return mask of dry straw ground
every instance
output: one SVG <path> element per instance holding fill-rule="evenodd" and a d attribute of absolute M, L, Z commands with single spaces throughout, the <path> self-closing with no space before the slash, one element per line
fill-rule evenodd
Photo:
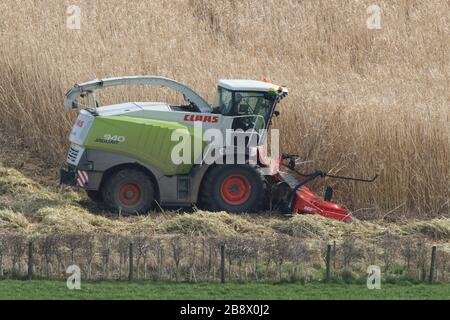
<path fill-rule="evenodd" d="M 220 244 L 226 243 L 226 279 L 244 280 L 323 279 L 323 268 L 326 245 L 335 242 L 336 249 L 333 254 L 334 275 L 344 279 L 365 276 L 367 266 L 375 264 L 382 266 L 386 276 L 404 277 L 425 281 L 429 266 L 431 245 L 436 245 L 438 252 L 436 280 L 448 282 L 450 250 L 450 219 L 413 220 L 396 223 L 357 221 L 350 224 L 308 215 L 287 218 L 277 215 L 234 215 L 226 213 L 195 212 L 190 214 L 180 214 L 175 212 L 153 213 L 149 216 L 133 217 L 121 217 L 99 211 L 92 212 L 91 204 L 76 193 L 65 190 L 58 191 L 45 187 L 26 177 L 15 169 L 8 169 L 0 165 L 0 276 L 15 277 L 23 275 L 27 269 L 28 240 L 33 242 L 34 252 L 35 276 L 46 278 L 64 278 L 66 267 L 75 262 L 81 267 L 88 279 L 125 279 L 127 274 L 129 242 L 134 244 L 134 265 L 136 278 L 170 281 L 217 281 L 219 276 L 220 256 Z"/>
<path fill-rule="evenodd" d="M 367 30 L 367 6 L 373 4 L 373 0 L 237 1 L 227 0 L 216 2 L 202 0 L 104 1 L 71 0 L 63 1 L 5 0 L 0 3 L 0 125 L 10 144 L 20 143 L 34 150 L 57 167 L 67 147 L 67 135 L 75 114 L 62 108 L 62 96 L 72 84 L 98 77 L 143 74 L 161 75 L 177 79 L 188 84 L 210 100 L 218 78 L 268 78 L 274 82 L 290 86 L 291 94 L 282 106 L 282 114 L 275 124 L 281 131 L 283 148 L 314 162 L 314 166 L 340 174 L 370 176 L 379 165 L 383 167 L 380 181 L 370 186 L 328 181 L 336 187 L 338 197 L 360 216 L 391 211 L 413 217 L 449 215 L 450 150 L 449 141 L 449 54 L 450 2 L 443 0 L 423 1 L 415 0 L 375 1 L 382 9 L 381 30 Z M 170 97 L 167 92 L 137 88 L 132 91 L 108 91 L 109 97 L 101 96 L 103 103 L 148 99 L 162 100 Z M 74 3 L 82 8 L 81 31 L 66 29 L 66 8 Z"/>
<path fill-rule="evenodd" d="M 450 252 L 450 218 L 438 218 L 425 221 L 413 219 L 396 223 L 388 223 L 384 221 L 355 221 L 350 224 L 323 218 L 319 216 L 301 215 L 290 218 L 277 215 L 235 215 L 224 212 L 214 213 L 199 211 L 192 213 L 163 212 L 137 217 L 122 217 L 116 214 L 106 213 L 97 208 L 92 208 L 92 203 L 86 200 L 77 193 L 69 190 L 48 188 L 26 177 L 17 170 L 3 167 L 0 163 L 0 232 L 20 234 L 31 236 L 51 234 L 107 234 L 127 236 L 143 235 L 157 237 L 179 235 L 199 237 L 240 237 L 257 238 L 285 236 L 312 241 L 321 240 L 327 241 L 334 240 L 339 241 L 349 236 L 367 243 L 382 238 L 387 234 L 394 235 L 399 239 L 414 237 L 424 238 L 431 242 L 442 244 L 442 248 Z"/>

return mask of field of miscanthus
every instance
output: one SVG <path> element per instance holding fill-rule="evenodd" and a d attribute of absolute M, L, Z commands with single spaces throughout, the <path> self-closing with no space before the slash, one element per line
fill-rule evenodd
<path fill-rule="evenodd" d="M 75 83 L 101 77 L 142 74 L 167 76 L 188 84 L 211 102 L 217 80 L 221 78 L 267 78 L 273 82 L 287 85 L 292 93 L 282 104 L 281 115 L 273 125 L 281 129 L 282 148 L 286 151 L 298 154 L 305 160 L 314 160 L 312 166 L 343 175 L 371 176 L 378 168 L 382 169 L 380 178 L 374 185 L 361 185 L 343 182 L 325 181 L 335 187 L 337 198 L 351 208 L 359 218 L 403 215 L 410 218 L 439 217 L 449 215 L 450 145 L 449 112 L 450 3 L 444 0 L 426 1 L 413 0 L 375 1 L 381 8 L 381 30 L 367 29 L 368 8 L 374 1 L 352 0 L 258 1 L 254 0 L 213 2 L 201 0 L 149 1 L 54 0 L 42 2 L 30 0 L 4 0 L 0 4 L 0 129 L 8 148 L 27 149 L 56 170 L 64 158 L 68 140 L 67 135 L 75 115 L 62 107 L 63 94 Z M 167 91 L 138 88 L 131 90 L 106 90 L 100 97 L 102 104 L 132 100 L 169 100 L 173 98 Z M 66 27 L 67 9 L 72 4 L 81 8 L 81 30 L 71 30 Z M 321 184 L 313 187 L 319 191 Z"/>

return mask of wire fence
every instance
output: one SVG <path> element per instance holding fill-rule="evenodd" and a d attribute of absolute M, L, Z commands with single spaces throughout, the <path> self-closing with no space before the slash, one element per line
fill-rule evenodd
<path fill-rule="evenodd" d="M 285 236 L 269 238 L 171 236 L 167 237 L 97 235 L 92 234 L 52 235 L 32 237 L 13 234 L 2 234 L 0 238 L 0 278 L 59 279 L 68 279 L 67 268 L 72 265 L 79 266 L 83 280 L 139 280 L 177 282 L 267 281 L 273 282 L 294 281 L 336 280 L 349 281 L 367 278 L 367 268 L 372 265 L 380 266 L 383 280 L 406 279 L 423 282 L 450 282 L 450 254 L 421 239 L 402 239 L 390 234 L 385 235 L 373 242 L 369 242 L 349 236 L 339 241 L 310 240 Z"/>

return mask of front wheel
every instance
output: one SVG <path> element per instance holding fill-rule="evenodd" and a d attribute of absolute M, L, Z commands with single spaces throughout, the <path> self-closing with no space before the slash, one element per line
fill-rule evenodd
<path fill-rule="evenodd" d="M 226 211 L 235 213 L 242 212 L 257 212 L 261 210 L 265 195 L 265 183 L 263 175 L 254 167 L 247 165 L 219 165 L 212 168 L 207 174 L 202 184 L 200 199 L 201 206 L 206 210 L 217 211 Z"/>
<path fill-rule="evenodd" d="M 125 213 L 128 214 L 144 214 L 152 209 L 155 198 L 154 186 L 153 183 L 147 174 L 140 170 L 136 169 L 123 169 L 113 174 L 106 180 L 102 190 L 103 199 L 105 203 L 112 211 Z"/>

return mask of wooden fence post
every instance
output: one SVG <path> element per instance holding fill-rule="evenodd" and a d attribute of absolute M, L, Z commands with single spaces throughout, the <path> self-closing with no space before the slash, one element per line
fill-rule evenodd
<path fill-rule="evenodd" d="M 333 268 L 335 271 L 336 273 L 336 242 L 334 239 L 333 244 Z"/>
<path fill-rule="evenodd" d="M 331 278 L 331 245 L 327 245 L 326 262 L 326 282 L 330 282 Z"/>
<path fill-rule="evenodd" d="M 221 244 L 221 283 L 225 283 L 225 244 Z"/>
<path fill-rule="evenodd" d="M 130 243 L 129 246 L 129 281 L 132 281 L 133 279 L 133 243 Z"/>
<path fill-rule="evenodd" d="M 434 273 L 435 273 L 436 259 L 436 246 L 433 246 L 432 249 L 431 262 L 430 266 L 430 270 L 429 279 L 428 279 L 430 284 L 433 283 Z"/>
<path fill-rule="evenodd" d="M 28 280 L 32 280 L 33 276 L 33 242 L 31 241 L 29 241 L 28 246 Z"/>

